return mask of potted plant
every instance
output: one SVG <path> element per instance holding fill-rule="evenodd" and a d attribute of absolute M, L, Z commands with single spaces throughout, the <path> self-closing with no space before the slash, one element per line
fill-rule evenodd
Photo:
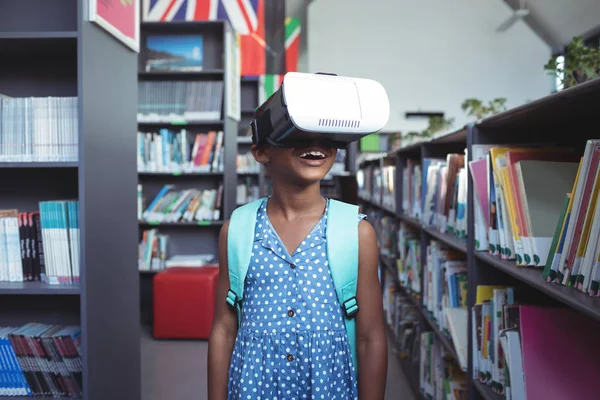
<path fill-rule="evenodd" d="M 564 58 L 564 63 L 558 63 L 557 58 L 553 57 L 544 65 L 544 69 L 551 75 L 560 79 L 564 87 L 570 87 L 589 80 L 596 78 L 600 76 L 600 49 L 587 46 L 584 42 L 582 36 L 575 36 L 566 49 L 566 54 Z"/>
<path fill-rule="evenodd" d="M 475 116 L 477 120 L 481 120 L 489 116 L 491 116 L 506 110 L 506 98 L 499 97 L 489 101 L 487 105 L 484 104 L 483 101 L 475 98 L 471 98 L 465 99 L 461 105 L 462 110 L 466 112 L 468 116 Z"/>

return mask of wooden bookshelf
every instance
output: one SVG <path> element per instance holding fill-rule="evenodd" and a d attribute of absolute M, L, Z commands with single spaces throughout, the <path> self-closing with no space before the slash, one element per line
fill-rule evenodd
<path fill-rule="evenodd" d="M 77 161 L 59 162 L 0 162 L 3 189 L 0 195 L 0 209 L 17 209 L 21 212 L 38 211 L 40 201 L 74 199 L 78 200 L 80 280 L 78 285 L 52 285 L 38 281 L 14 282 L 0 282 L 0 326 L 18 326 L 31 322 L 64 325 L 77 325 L 81 327 L 82 400 L 121 399 L 141 399 L 140 376 L 139 275 L 129 267 L 137 261 L 137 227 L 127 222 L 136 211 L 135 185 L 137 180 L 135 162 L 136 144 L 126 133 L 136 130 L 137 63 L 136 54 L 98 26 L 83 19 L 84 2 L 80 0 L 2 0 L 0 16 L 0 93 L 9 97 L 76 97 L 77 141 Z M 0 399 L 19 399 L 0 395 Z"/>
<path fill-rule="evenodd" d="M 546 304 L 570 307 L 594 320 L 600 320 L 600 299 L 589 296 L 571 288 L 545 282 L 540 268 L 518 267 L 514 261 L 503 260 L 484 251 L 475 251 L 475 243 L 473 182 L 469 173 L 467 203 L 467 239 L 463 240 L 451 234 L 441 232 L 434 227 L 426 226 L 419 220 L 402 213 L 402 169 L 407 159 L 420 160 L 426 157 L 442 157 L 450 153 L 460 153 L 466 148 L 469 155 L 474 144 L 510 144 L 535 143 L 570 146 L 582 150 L 587 139 L 595 138 L 585 126 L 594 122 L 597 117 L 596 105 L 600 99 L 600 79 L 596 79 L 547 96 L 475 123 L 441 137 L 401 148 L 379 158 L 367 160 L 360 165 L 359 170 L 374 164 L 383 165 L 391 156 L 396 158 L 396 175 L 395 188 L 396 210 L 391 210 L 364 196 L 359 201 L 363 207 L 378 210 L 383 215 L 394 216 L 401 222 L 421 232 L 421 248 L 423 252 L 429 240 L 434 239 L 450 247 L 466 254 L 468 270 L 468 359 L 469 399 L 501 400 L 506 397 L 494 393 L 489 386 L 471 378 L 473 370 L 471 308 L 474 304 L 477 285 L 490 284 L 511 285 L 531 294 L 532 304 Z M 433 330 L 443 346 L 455 356 L 452 341 L 440 332 L 435 323 L 423 310 L 421 299 L 411 296 L 415 303 L 415 307 L 423 313 L 423 328 Z M 401 293 L 410 295 L 399 283 L 393 258 L 381 256 L 382 269 L 392 274 Z M 421 253 L 421 264 L 426 254 Z"/>

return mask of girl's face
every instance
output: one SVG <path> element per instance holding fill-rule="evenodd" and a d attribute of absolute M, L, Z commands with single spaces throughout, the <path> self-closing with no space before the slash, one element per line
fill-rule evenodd
<path fill-rule="evenodd" d="M 252 152 L 255 158 L 258 162 L 267 166 L 270 175 L 274 180 L 279 178 L 291 183 L 306 185 L 314 183 L 322 180 L 332 167 L 337 154 L 337 149 L 326 146 L 318 141 L 314 141 L 301 147 L 289 148 L 282 148 L 271 146 L 252 147 Z"/>

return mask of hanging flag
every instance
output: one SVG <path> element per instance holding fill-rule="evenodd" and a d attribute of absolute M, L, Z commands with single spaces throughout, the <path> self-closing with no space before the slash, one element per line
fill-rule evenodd
<path fill-rule="evenodd" d="M 301 26 L 299 18 L 295 18 L 287 17 L 285 23 L 285 42 L 286 72 L 296 72 L 298 69 L 299 45 L 300 41 Z"/>
<path fill-rule="evenodd" d="M 240 34 L 241 71 L 241 76 L 250 76 L 264 74 L 266 70 L 266 51 L 265 28 L 265 9 L 264 0 L 250 0 L 256 5 L 257 24 L 256 29 L 248 34 Z M 241 1 L 250 1 L 248 0 L 238 0 Z"/>
<path fill-rule="evenodd" d="M 283 74 L 266 74 L 259 76 L 259 106 L 263 103 L 279 88 L 282 83 L 284 76 Z"/>
<path fill-rule="evenodd" d="M 151 22 L 189 21 L 216 20 L 220 0 L 143 0 L 143 20 Z"/>

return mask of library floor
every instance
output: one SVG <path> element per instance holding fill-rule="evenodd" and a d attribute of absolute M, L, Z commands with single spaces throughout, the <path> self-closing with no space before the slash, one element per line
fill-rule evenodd
<path fill-rule="evenodd" d="M 150 329 L 143 326 L 141 339 L 142 365 L 142 400 L 199 400 L 206 399 L 206 361 L 208 345 L 206 341 L 159 341 L 153 340 Z M 388 372 L 386 394 L 385 400 L 411 400 L 415 399 L 408 382 L 402 372 L 396 356 L 391 351 L 388 357 Z"/>

